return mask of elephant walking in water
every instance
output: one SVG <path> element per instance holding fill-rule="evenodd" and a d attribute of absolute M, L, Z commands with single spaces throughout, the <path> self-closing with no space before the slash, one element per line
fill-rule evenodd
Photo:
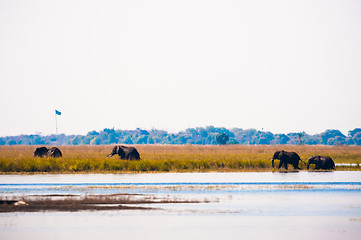
<path fill-rule="evenodd" d="M 111 157 L 117 154 L 119 155 L 119 159 L 136 160 L 141 160 L 140 155 L 136 148 L 132 147 L 122 146 L 115 146 L 112 151 L 109 155 L 106 156 Z"/>
<path fill-rule="evenodd" d="M 57 147 L 53 147 L 49 149 L 45 147 L 38 147 L 40 148 L 36 148 L 34 152 L 34 157 L 42 157 L 46 156 L 50 157 L 54 157 L 59 158 L 57 157 L 62 157 L 62 153 Z"/>
<path fill-rule="evenodd" d="M 315 168 L 313 169 L 317 170 L 321 169 L 328 170 L 335 169 L 335 164 L 331 157 L 325 156 L 314 156 L 310 158 L 309 159 L 307 165 L 307 169 L 309 169 L 309 165 L 311 164 L 315 164 Z"/>
<path fill-rule="evenodd" d="M 293 165 L 294 169 L 302 169 L 298 167 L 299 161 L 302 161 L 299 156 L 296 152 L 288 152 L 283 150 L 281 151 L 276 151 L 273 156 L 272 159 L 272 167 L 274 167 L 274 160 L 276 159 L 280 160 L 280 162 L 278 168 L 281 168 L 283 164 L 286 170 L 288 169 L 288 164 L 289 164 Z"/>

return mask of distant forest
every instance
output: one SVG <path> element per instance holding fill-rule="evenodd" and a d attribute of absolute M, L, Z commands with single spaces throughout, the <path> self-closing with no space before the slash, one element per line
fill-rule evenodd
<path fill-rule="evenodd" d="M 103 131 L 91 131 L 84 135 L 67 135 L 63 134 L 43 136 L 39 135 L 25 135 L 0 137 L 0 145 L 96 145 L 119 144 L 177 144 L 182 145 L 186 144 L 205 145 L 230 144 L 255 145 L 277 145 L 281 144 L 296 145 L 361 145 L 361 128 L 356 128 L 348 132 L 347 137 L 338 130 L 327 130 L 319 134 L 314 135 L 310 135 L 304 132 L 281 134 L 274 134 L 270 132 L 251 129 L 244 130 L 239 128 L 228 129 L 209 126 L 205 127 L 190 128 L 177 133 L 168 133 L 167 131 L 154 129 L 150 130 L 137 129 L 133 130 L 118 130 L 105 128 Z"/>

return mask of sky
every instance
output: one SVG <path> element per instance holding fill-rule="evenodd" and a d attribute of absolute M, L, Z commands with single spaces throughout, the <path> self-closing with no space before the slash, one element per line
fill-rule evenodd
<path fill-rule="evenodd" d="M 23 134 L 38 134 L 47 135 L 56 133 L 55 108 L 62 113 L 57 119 L 59 133 L 72 134 L 85 134 L 89 131 L 107 128 L 124 129 L 160 129 L 175 133 L 189 128 L 210 126 L 232 128 L 255 129 L 277 133 L 304 132 L 315 135 L 329 129 L 338 129 L 344 133 L 361 126 L 361 0 L 248 0 L 76 0 L 0 0 L 0 136 L 11 136 Z"/>

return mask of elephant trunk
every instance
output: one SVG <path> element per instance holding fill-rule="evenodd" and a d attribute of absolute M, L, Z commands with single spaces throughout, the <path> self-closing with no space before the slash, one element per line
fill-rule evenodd
<path fill-rule="evenodd" d="M 308 162 L 307 167 L 307 171 L 309 169 L 309 165 L 310 165 Z"/>
<path fill-rule="evenodd" d="M 272 168 L 274 168 L 274 158 L 272 158 Z"/>

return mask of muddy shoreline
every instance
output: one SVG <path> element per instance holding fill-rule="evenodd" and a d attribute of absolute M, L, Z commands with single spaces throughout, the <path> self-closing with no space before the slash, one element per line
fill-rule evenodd
<path fill-rule="evenodd" d="M 4 213 L 7 212 L 30 212 L 53 211 L 63 211 L 67 212 L 84 211 L 98 211 L 121 210 L 161 210 L 161 208 L 151 205 L 158 204 L 168 204 L 191 203 L 199 203 L 202 201 L 190 200 L 184 200 L 167 197 L 158 197 L 153 195 L 143 194 L 122 194 L 96 195 L 89 195 L 85 196 L 77 195 L 60 195 L 56 194 L 42 195 L 31 195 L 13 198 L 11 199 L 0 199 L 0 212 Z M 140 205 L 146 205 L 144 206 L 138 206 Z"/>

